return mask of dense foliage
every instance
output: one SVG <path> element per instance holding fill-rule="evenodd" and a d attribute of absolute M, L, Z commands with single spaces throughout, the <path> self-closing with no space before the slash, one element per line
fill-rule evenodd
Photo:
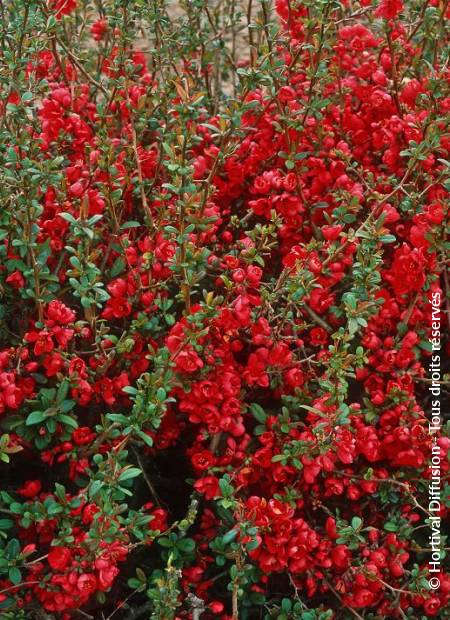
<path fill-rule="evenodd" d="M 426 575 L 430 552 L 428 520 L 430 380 L 431 301 L 442 297 L 442 356 L 450 347 L 445 335 L 450 320 L 448 266 L 450 134 L 449 0 L 289 0 L 219 1 L 111 0 L 6 0 L 2 5 L 0 135 L 0 404 L 2 436 L 0 442 L 0 619 L 59 619 L 326 620 L 446 617 L 450 596 L 450 575 L 442 571 L 438 590 L 429 589 Z M 449 513 L 448 430 L 438 436 L 444 489 L 441 518 Z M 442 367 L 442 406 L 449 392 L 448 366 Z"/>

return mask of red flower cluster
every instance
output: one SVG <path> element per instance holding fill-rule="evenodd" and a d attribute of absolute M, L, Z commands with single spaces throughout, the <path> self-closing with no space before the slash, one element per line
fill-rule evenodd
<path fill-rule="evenodd" d="M 113 544 L 101 543 L 99 547 L 99 556 L 92 562 L 84 558 L 86 554 L 80 549 L 77 553 L 66 547 L 53 547 L 48 555 L 47 561 L 53 572 L 49 582 L 41 585 L 37 590 L 37 595 L 46 610 L 60 612 L 80 607 L 87 602 L 95 592 L 109 590 L 115 578 L 120 573 L 116 564 L 125 560 L 128 553 L 127 547 L 118 542 Z M 34 576 L 39 576 L 42 565 L 33 570 Z"/>
<path fill-rule="evenodd" d="M 47 32 L 10 83 L 0 108 L 5 147 L 0 152 L 7 193 L 0 221 L 0 289 L 5 300 L 0 310 L 0 456 L 13 475 L 0 499 L 7 539 L 0 544 L 1 607 L 18 620 L 38 606 L 64 620 L 80 615 L 106 616 L 150 601 L 152 617 L 176 620 L 249 617 L 318 619 L 440 617 L 450 604 L 450 579 L 442 560 L 438 590 L 426 588 L 430 541 L 425 522 L 431 458 L 437 458 L 445 496 L 449 474 L 447 430 L 429 433 L 430 410 L 448 395 L 448 366 L 441 366 L 438 380 L 430 378 L 432 300 L 441 299 L 439 350 L 450 352 L 445 330 L 449 228 L 450 72 L 443 49 L 448 42 L 449 5 L 431 1 L 426 11 L 401 0 L 331 4 L 276 1 L 276 24 L 259 29 L 250 56 L 228 73 L 241 82 L 234 100 L 226 104 L 215 91 L 220 78 L 204 50 L 221 36 L 219 30 L 203 41 L 198 2 L 176 33 L 164 34 L 165 14 L 154 34 L 166 58 L 129 47 L 133 31 L 147 15 L 140 3 L 104 4 L 97 15 L 86 2 L 50 0 L 30 17 L 27 9 L 22 27 Z M 78 33 L 91 39 L 75 54 L 65 38 Z M 448 517 L 449 499 L 443 496 L 437 516 Z M 186 28 L 191 39 L 178 44 Z"/>

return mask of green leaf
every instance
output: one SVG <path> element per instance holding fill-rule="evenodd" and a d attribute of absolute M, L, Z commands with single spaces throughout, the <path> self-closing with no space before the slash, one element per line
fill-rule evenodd
<path fill-rule="evenodd" d="M 69 260 L 69 261 L 74 268 L 81 272 L 83 270 L 82 265 L 80 261 L 76 256 L 72 256 Z"/>
<path fill-rule="evenodd" d="M 344 294 L 342 298 L 345 304 L 346 304 L 352 309 L 356 309 L 357 302 L 356 298 L 354 294 L 350 292 L 348 292 Z"/>
<path fill-rule="evenodd" d="M 107 414 L 107 418 L 113 422 L 123 424 L 128 424 L 129 422 L 129 418 L 122 414 L 116 414 L 110 413 L 112 414 Z"/>
<path fill-rule="evenodd" d="M 429 341 L 422 341 L 417 345 L 422 349 L 426 351 L 431 352 L 432 352 L 433 348 L 432 350 L 433 344 Z"/>
<path fill-rule="evenodd" d="M 221 490 L 223 495 L 225 498 L 230 497 L 233 493 L 233 488 L 226 479 L 223 478 L 219 480 L 219 486 Z"/>
<path fill-rule="evenodd" d="M 13 162 L 13 163 L 17 162 L 18 156 L 17 158 L 17 154 L 13 147 L 9 147 L 7 150 L 7 161 L 9 162 Z"/>
<path fill-rule="evenodd" d="M 110 275 L 114 278 L 120 274 L 121 273 L 122 273 L 126 266 L 123 257 L 118 257 L 111 268 Z"/>
<path fill-rule="evenodd" d="M 9 505 L 9 509 L 15 514 L 20 514 L 25 510 L 25 506 L 24 505 L 17 502 L 13 502 Z"/>
<path fill-rule="evenodd" d="M 55 495 L 63 502 L 67 501 L 66 500 L 66 496 L 65 487 L 59 483 L 55 482 Z"/>
<path fill-rule="evenodd" d="M 322 411 L 318 409 L 317 408 L 302 404 L 300 406 L 310 412 L 314 413 L 320 417 L 325 418 L 327 418 L 327 415 Z"/>
<path fill-rule="evenodd" d="M 16 559 L 17 557 L 20 553 L 21 547 L 19 542 L 17 539 L 13 538 L 8 543 L 5 550 L 5 554 L 8 559 Z"/>
<path fill-rule="evenodd" d="M 186 538 L 179 540 L 177 544 L 178 549 L 186 553 L 192 553 L 195 549 L 195 542 L 193 539 L 189 538 Z"/>
<path fill-rule="evenodd" d="M 257 539 L 253 539 L 255 540 L 252 540 L 246 544 L 246 548 L 249 552 L 254 550 L 258 548 L 260 543 L 259 542 Z"/>
<path fill-rule="evenodd" d="M 227 544 L 231 542 L 237 537 L 238 531 L 235 529 L 230 529 L 222 538 L 222 540 L 224 544 Z"/>
<path fill-rule="evenodd" d="M 287 456 L 283 454 L 277 454 L 272 457 L 272 463 L 285 461 L 287 460 Z"/>
<path fill-rule="evenodd" d="M 170 539 L 167 537 L 162 537 L 158 539 L 158 544 L 166 548 L 170 548 L 174 546 L 174 542 Z"/>
<path fill-rule="evenodd" d="M 89 491 L 89 495 L 91 499 L 95 497 L 99 492 L 100 490 L 104 485 L 103 481 L 99 480 L 94 480 L 90 485 Z"/>
<path fill-rule="evenodd" d="M 74 224 L 78 222 L 77 221 L 72 214 L 66 212 L 62 212 L 58 215 L 70 223 Z"/>
<path fill-rule="evenodd" d="M 158 388 L 156 395 L 156 397 L 159 402 L 164 402 L 166 398 L 167 394 L 165 389 L 161 387 L 162 388 Z"/>
<path fill-rule="evenodd" d="M 141 475 L 141 469 L 137 468 L 130 467 L 122 472 L 119 477 L 119 482 L 123 482 Z"/>
<path fill-rule="evenodd" d="M 252 403 L 250 406 L 250 410 L 255 419 L 262 424 L 264 424 L 267 418 L 267 415 L 264 410 L 260 405 L 256 403 Z"/>
<path fill-rule="evenodd" d="M 66 400 L 60 404 L 59 408 L 62 413 L 66 413 L 72 410 L 76 404 L 76 401 L 72 400 Z"/>
<path fill-rule="evenodd" d="M 8 576 L 9 580 L 15 585 L 19 584 L 22 580 L 22 576 L 20 570 L 16 567 L 12 567 L 9 569 Z"/>
<path fill-rule="evenodd" d="M 138 432 L 137 430 L 137 435 L 141 438 L 148 447 L 153 447 L 153 438 L 143 431 L 139 430 Z"/>
<path fill-rule="evenodd" d="M 124 230 L 132 228 L 136 228 L 142 226 L 142 225 L 140 222 L 136 221 L 128 221 L 124 223 L 120 226 L 121 231 L 122 230 Z"/>
<path fill-rule="evenodd" d="M 78 428 L 78 424 L 76 420 L 67 415 L 63 414 L 59 414 L 61 415 L 58 415 L 58 420 L 67 426 L 69 426 L 75 429 Z"/>
<path fill-rule="evenodd" d="M 43 422 L 47 417 L 46 413 L 42 411 L 35 411 L 31 413 L 30 413 L 27 418 L 25 423 L 28 427 L 29 426 Z"/>
<path fill-rule="evenodd" d="M 357 516 L 356 516 L 352 518 L 351 525 L 354 530 L 358 530 L 361 526 L 363 522 L 361 518 Z"/>
<path fill-rule="evenodd" d="M 60 512 L 63 512 L 63 507 L 59 504 L 55 502 L 56 503 L 52 503 L 48 508 L 48 513 L 51 517 L 52 516 L 62 513 Z"/>
<path fill-rule="evenodd" d="M 60 383 L 60 384 L 58 388 L 57 395 L 56 397 L 57 403 L 62 403 L 65 399 L 69 391 L 69 387 L 70 387 L 69 381 L 65 380 Z"/>

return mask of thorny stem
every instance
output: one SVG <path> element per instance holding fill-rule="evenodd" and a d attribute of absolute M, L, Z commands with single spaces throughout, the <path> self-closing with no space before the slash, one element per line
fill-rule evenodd
<path fill-rule="evenodd" d="M 130 125 L 132 140 L 132 147 L 135 160 L 138 177 L 139 187 L 142 206 L 147 217 L 150 225 L 153 230 L 155 229 L 155 225 L 151 209 L 148 203 L 143 180 L 142 167 L 141 160 L 139 156 L 136 131 L 133 118 L 133 110 L 129 96 L 128 85 L 125 89 L 127 104 L 130 115 Z"/>
<path fill-rule="evenodd" d="M 349 610 L 352 615 L 359 620 L 364 620 L 362 616 L 355 610 L 349 606 L 345 604 L 342 598 L 339 593 L 335 590 L 331 584 L 328 579 L 324 578 L 325 583 L 326 583 L 330 590 L 336 597 L 338 599 L 342 606 Z"/>
<path fill-rule="evenodd" d="M 133 452 L 135 455 L 139 466 L 142 472 L 145 481 L 154 499 L 158 506 L 162 506 L 158 495 L 150 479 L 145 470 L 144 465 L 138 451 L 133 448 Z"/>
<path fill-rule="evenodd" d="M 33 270 L 35 302 L 38 315 L 39 322 L 42 323 L 44 319 L 44 311 L 43 302 L 41 298 L 40 276 L 40 272 L 33 245 L 32 232 L 32 218 L 29 204 L 27 202 L 27 228 L 28 248 L 31 265 Z"/>
<path fill-rule="evenodd" d="M 388 28 L 386 33 L 388 45 L 389 50 L 391 59 L 391 68 L 392 76 L 394 87 L 394 99 L 397 110 L 401 119 L 403 116 L 399 95 L 400 90 L 399 86 L 396 62 L 395 53 L 390 29 Z"/>
<path fill-rule="evenodd" d="M 32 585 L 36 585 L 40 583 L 40 581 L 37 581 L 33 580 L 35 581 L 31 581 L 23 582 L 19 583 L 0 590 L 0 594 L 2 594 L 27 586 Z"/>
<path fill-rule="evenodd" d="M 333 330 L 330 325 L 315 312 L 308 304 L 304 303 L 303 302 L 303 307 L 304 307 L 306 311 L 313 320 L 315 322 L 329 333 L 329 334 L 333 332 Z"/>

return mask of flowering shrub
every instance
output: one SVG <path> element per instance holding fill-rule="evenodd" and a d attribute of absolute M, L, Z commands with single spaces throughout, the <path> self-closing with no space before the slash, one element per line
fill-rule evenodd
<path fill-rule="evenodd" d="M 2 487 L 0 494 L 0 606 L 3 619 L 103 618 L 319 620 L 445 617 L 450 599 L 450 575 L 446 573 L 444 537 L 439 588 L 430 591 L 426 574 L 430 553 L 428 493 L 432 441 L 430 431 L 431 302 L 442 297 L 442 328 L 450 321 L 448 265 L 450 133 L 449 3 L 441 0 L 391 0 L 350 2 L 329 0 L 262 0 L 245 7 L 233 0 L 184 2 L 167 6 L 164 1 L 9 0 L 3 5 L 0 221 L 0 388 Z M 437 438 L 443 479 L 442 520 L 449 514 L 449 426 Z M 450 393 L 446 366 L 439 384 L 442 398 Z M 450 349 L 443 329 L 442 351 Z"/>

